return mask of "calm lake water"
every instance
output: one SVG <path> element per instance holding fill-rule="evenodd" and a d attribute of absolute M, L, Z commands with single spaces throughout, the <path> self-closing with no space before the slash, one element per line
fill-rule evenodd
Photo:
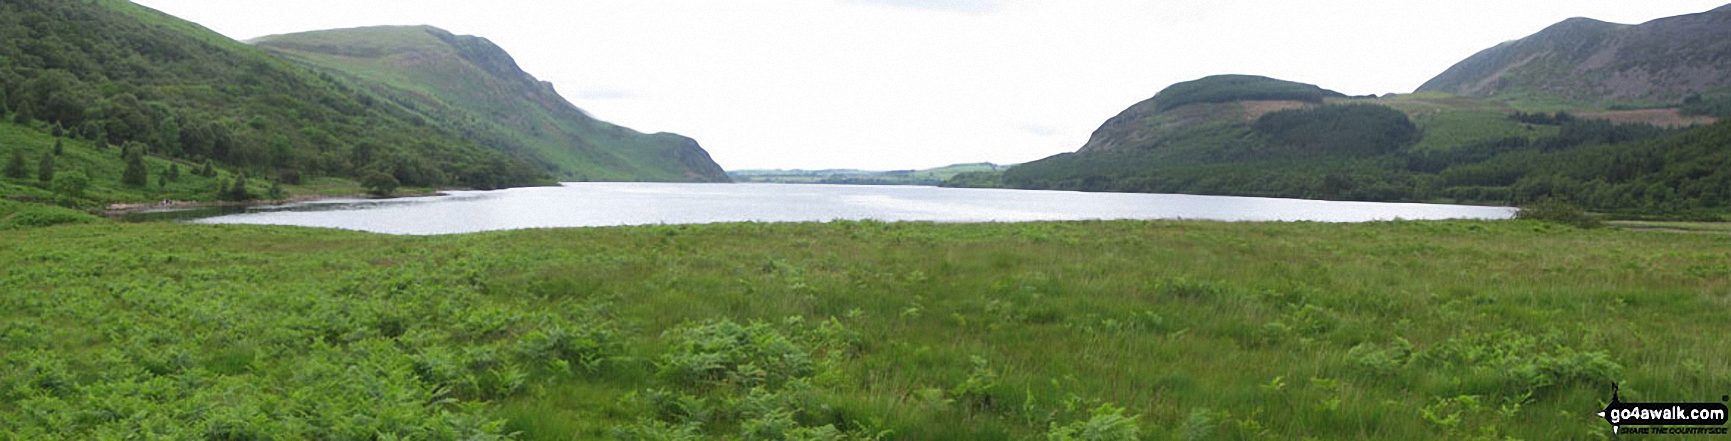
<path fill-rule="evenodd" d="M 777 222 L 855 220 L 963 222 L 1002 222 L 1103 219 L 1200 219 L 1230 221 L 1299 221 L 1354 222 L 1400 219 L 1502 219 L 1514 216 L 1513 208 L 1423 204 L 1344 202 L 1238 197 L 884 186 L 749 184 L 568 183 L 558 187 L 519 188 L 495 191 L 453 191 L 444 196 L 374 200 L 350 199 L 250 208 L 246 212 L 193 220 L 201 223 L 290 225 L 349 229 L 392 234 L 429 235 L 530 228 L 705 223 L 754 221 Z"/>

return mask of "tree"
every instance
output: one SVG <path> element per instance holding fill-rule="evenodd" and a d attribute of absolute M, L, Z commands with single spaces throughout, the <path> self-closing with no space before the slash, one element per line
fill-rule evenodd
<path fill-rule="evenodd" d="M 52 189 L 56 195 L 56 199 L 63 205 L 71 205 L 72 200 L 83 197 L 85 188 L 88 186 L 89 178 L 84 173 L 75 171 L 62 174 L 55 177 L 51 186 Z"/>
<path fill-rule="evenodd" d="M 159 147 L 161 154 L 176 155 L 183 151 L 182 128 L 173 117 L 168 117 L 162 119 L 155 132 L 156 139 L 155 145 Z"/>
<path fill-rule="evenodd" d="M 159 175 L 157 182 L 159 188 L 165 189 L 167 185 L 167 180 L 166 175 Z"/>
<path fill-rule="evenodd" d="M 122 178 L 124 184 L 136 187 L 140 187 L 145 186 L 148 182 L 147 169 L 143 159 L 142 153 L 135 149 L 126 157 L 126 163 Z"/>
<path fill-rule="evenodd" d="M 211 161 L 207 159 L 204 163 L 198 174 L 202 176 L 209 177 L 215 177 L 217 174 Z"/>
<path fill-rule="evenodd" d="M 226 193 L 227 197 L 232 200 L 239 201 L 251 200 L 254 197 L 247 191 L 247 179 L 245 173 L 240 173 Z"/>
<path fill-rule="evenodd" d="M 286 192 L 282 189 L 280 181 L 273 181 L 268 191 L 269 198 L 273 200 L 283 200 L 286 196 Z"/>
<path fill-rule="evenodd" d="M 164 175 L 167 179 L 173 181 L 177 181 L 180 176 L 181 172 L 179 167 L 177 163 L 172 163 Z"/>
<path fill-rule="evenodd" d="M 56 156 L 60 156 L 64 154 L 64 144 L 62 139 L 56 139 L 55 143 L 53 147 L 53 154 Z"/>
<path fill-rule="evenodd" d="M 377 196 L 387 196 L 394 192 L 400 184 L 396 178 L 388 174 L 375 170 L 368 173 L 362 180 L 362 185 L 369 190 L 369 192 Z"/>
<path fill-rule="evenodd" d="M 27 125 L 34 119 L 31 107 L 26 102 L 20 104 L 13 116 L 13 123 L 20 125 Z"/>
<path fill-rule="evenodd" d="M 16 179 L 25 179 L 28 175 L 28 171 L 25 162 L 26 160 L 21 149 L 14 149 L 11 153 L 10 158 L 4 170 L 4 174 L 7 178 Z"/>
<path fill-rule="evenodd" d="M 55 173 L 55 163 L 51 152 L 45 152 L 39 163 L 38 172 L 38 180 L 43 183 L 48 183 L 53 180 Z"/>

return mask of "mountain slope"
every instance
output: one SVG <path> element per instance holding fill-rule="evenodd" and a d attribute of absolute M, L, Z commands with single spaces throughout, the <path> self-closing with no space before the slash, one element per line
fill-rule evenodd
<path fill-rule="evenodd" d="M 480 186 L 527 185 L 548 180 L 527 155 L 488 149 L 445 126 L 430 124 L 420 114 L 331 77 L 317 74 L 183 20 L 125 1 L 15 0 L 0 3 L 0 107 L 15 124 L 57 127 L 54 132 L 82 140 L 102 140 L 95 146 L 134 144 L 154 158 L 198 162 L 209 159 L 238 168 L 253 176 L 294 182 L 302 177 L 388 175 L 405 184 L 429 186 L 460 185 Z"/>
<path fill-rule="evenodd" d="M 1571 105 L 1603 106 L 1613 104 L 1676 104 L 1693 95 L 1719 91 L 1731 86 L 1731 5 L 1706 12 L 1659 19 L 1638 25 L 1613 24 L 1585 18 L 1573 18 L 1549 27 L 1533 35 L 1487 49 L 1459 63 L 1422 85 L 1418 92 L 1442 92 L 1471 97 L 1486 97 Z"/>
<path fill-rule="evenodd" d="M 1218 75 L 1173 85 L 1149 99 L 1132 106 L 1106 122 L 1094 132 L 1082 151 L 1103 151 L 1126 147 L 1141 147 L 1175 143 L 1175 138 L 1193 127 L 1224 124 L 1229 125 L 1258 117 L 1270 111 L 1307 107 L 1321 104 L 1325 98 L 1345 97 L 1339 93 L 1311 85 L 1251 75 Z"/>
<path fill-rule="evenodd" d="M 1666 128 L 1643 124 L 1622 124 L 1559 113 L 1521 113 L 1498 101 L 1431 93 L 1375 98 L 1345 98 L 1314 95 L 1322 89 L 1265 77 L 1214 77 L 1176 85 L 1108 120 L 1083 149 L 1016 166 L 996 177 L 975 173 L 944 183 L 949 186 L 1001 185 L 1013 188 L 1228 195 L 1350 200 L 1524 204 L 1553 196 L 1598 210 L 1655 213 L 1724 212 L 1731 203 L 1731 170 L 1724 138 L 1731 121 L 1695 128 Z M 1313 91 L 1301 99 L 1267 100 L 1273 96 L 1243 91 L 1272 89 Z M 1172 96 L 1209 96 L 1213 99 L 1171 101 Z"/>
<path fill-rule="evenodd" d="M 463 128 L 462 132 L 488 146 L 526 152 L 552 166 L 551 173 L 563 179 L 588 180 L 635 180 L 727 182 L 729 178 L 692 139 L 672 134 L 644 134 L 592 118 L 557 94 L 553 87 L 521 70 L 508 53 L 484 38 L 456 35 L 430 26 L 409 27 L 374 27 L 313 32 L 264 37 L 252 42 L 258 46 L 323 70 L 353 78 L 375 91 L 424 112 L 443 123 Z"/>

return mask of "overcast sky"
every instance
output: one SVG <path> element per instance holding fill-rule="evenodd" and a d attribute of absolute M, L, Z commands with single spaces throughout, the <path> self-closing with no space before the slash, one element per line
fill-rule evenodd
<path fill-rule="evenodd" d="M 1626 24 L 1709 10 L 1731 0 L 1306 0 L 491 0 L 135 0 L 241 40 L 272 34 L 375 25 L 433 25 L 456 33 L 486 37 L 510 52 L 526 71 L 553 84 L 568 99 L 599 118 L 646 132 L 675 132 L 696 138 L 724 168 L 825 168 L 910 169 L 968 162 L 1019 163 L 1078 149 L 1106 118 L 1174 83 L 1215 74 L 1252 74 L 1310 83 L 1354 95 L 1410 91 L 1459 60 L 1501 42 L 1524 37 L 1564 19 L 1579 16 Z"/>

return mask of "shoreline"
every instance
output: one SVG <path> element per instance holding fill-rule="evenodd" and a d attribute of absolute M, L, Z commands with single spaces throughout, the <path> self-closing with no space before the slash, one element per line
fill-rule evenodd
<path fill-rule="evenodd" d="M 381 200 L 414 197 L 441 196 L 451 189 L 439 189 L 434 191 L 378 197 L 363 193 L 353 194 L 331 194 L 292 196 L 287 199 L 238 201 L 195 201 L 167 200 L 151 203 L 112 203 L 100 210 L 99 214 L 107 217 L 111 217 L 148 212 L 155 210 L 165 210 L 169 211 L 217 207 L 246 207 L 279 205 L 341 199 L 372 199 Z"/>

